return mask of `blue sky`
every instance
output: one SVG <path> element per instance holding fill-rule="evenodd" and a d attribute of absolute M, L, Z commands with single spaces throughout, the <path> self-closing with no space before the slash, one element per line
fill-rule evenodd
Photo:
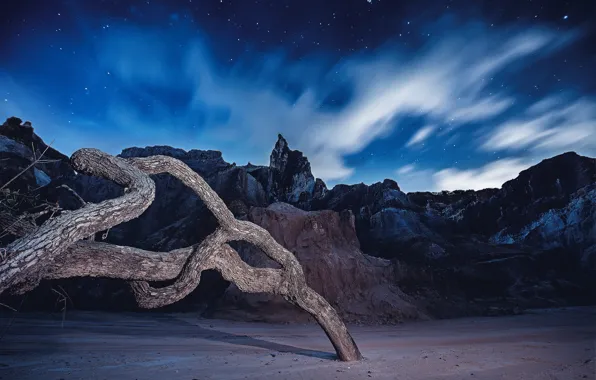
<path fill-rule="evenodd" d="M 111 2 L 110 7 L 86 2 L 48 1 L 45 6 L 4 10 L 12 19 L 4 28 L 0 66 L 0 117 L 16 116 L 32 122 L 39 136 L 67 155 L 82 147 L 95 147 L 114 154 L 129 146 L 168 145 L 185 149 L 214 149 L 222 151 L 227 162 L 266 164 L 278 132 L 284 135 L 293 149 L 303 150 L 310 160 L 314 174 L 329 183 L 371 183 L 393 177 L 405 191 L 496 188 L 539 160 L 570 150 L 596 157 L 596 79 L 589 67 L 596 67 L 593 26 L 584 8 L 525 9 L 517 16 L 506 8 L 478 8 L 459 2 L 429 2 L 407 8 L 393 8 L 379 1 L 354 0 L 334 2 L 318 9 L 297 1 L 242 3 L 235 1 L 193 1 L 164 2 Z"/>

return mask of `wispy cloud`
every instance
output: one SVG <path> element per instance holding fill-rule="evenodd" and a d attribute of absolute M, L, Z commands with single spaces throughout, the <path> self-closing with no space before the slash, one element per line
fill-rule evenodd
<path fill-rule="evenodd" d="M 507 150 L 513 151 L 524 148 L 535 154 L 549 155 L 561 153 L 567 150 L 581 151 L 590 154 L 596 153 L 596 103 L 593 99 L 583 98 L 570 99 L 560 94 L 542 99 L 530 106 L 522 117 L 507 121 L 493 130 L 486 136 L 481 148 L 488 151 Z"/>
<path fill-rule="evenodd" d="M 409 147 L 420 143 L 427 139 L 436 128 L 435 126 L 426 126 L 421 128 L 410 138 L 410 140 L 405 145 Z"/>
<path fill-rule="evenodd" d="M 504 182 L 513 179 L 518 176 L 520 172 L 528 168 L 531 164 L 525 160 L 517 159 L 501 159 L 489 163 L 479 168 L 474 169 L 462 170 L 455 168 L 444 169 L 434 174 L 435 186 L 435 190 L 446 190 L 450 191 L 457 190 L 479 190 L 487 188 L 500 188 Z"/>
<path fill-rule="evenodd" d="M 329 144 L 322 138 L 317 144 L 338 154 L 355 152 L 361 149 L 392 126 L 394 120 L 400 116 L 411 114 L 424 115 L 437 122 L 457 124 L 488 119 L 505 111 L 511 104 L 511 99 L 503 95 L 483 94 L 492 76 L 499 74 L 512 62 L 539 52 L 548 46 L 562 45 L 568 36 L 563 37 L 547 30 L 520 31 L 506 35 L 485 30 L 468 30 L 464 29 L 459 36 L 442 40 L 431 46 L 417 58 L 396 57 L 384 52 L 369 61 L 349 61 L 339 70 L 354 80 L 357 95 L 344 111 L 334 116 L 332 121 L 322 127 L 325 132 L 322 136 L 329 140 L 334 137 Z"/>
<path fill-rule="evenodd" d="M 513 103 L 513 99 L 508 97 L 494 95 L 480 100 L 466 107 L 463 107 L 455 110 L 452 115 L 453 120 L 462 123 L 476 121 L 481 121 L 485 119 L 489 119 L 502 113 L 508 109 Z"/>
<path fill-rule="evenodd" d="M 415 165 L 411 164 L 409 164 L 403 166 L 397 170 L 396 169 L 396 174 L 400 175 L 404 175 L 413 172 L 415 169 Z"/>
<path fill-rule="evenodd" d="M 419 167 L 415 164 L 407 164 L 395 170 L 395 177 L 402 191 L 406 192 L 425 191 L 434 190 L 433 175 L 434 174 L 432 170 Z"/>
<path fill-rule="evenodd" d="M 523 153 L 523 158 L 510 157 L 494 161 L 480 167 L 466 170 L 451 168 L 438 171 L 433 177 L 435 181 L 435 189 L 440 190 L 471 189 L 475 190 L 492 187 L 500 188 L 503 183 L 514 178 L 523 170 L 545 158 L 571 150 L 590 156 L 596 155 L 596 103 L 593 99 L 583 98 L 570 98 L 564 95 L 559 94 L 546 97 L 530 105 L 521 116 L 506 121 L 487 133 L 480 148 L 487 151 L 501 151 L 505 153 L 518 154 Z"/>

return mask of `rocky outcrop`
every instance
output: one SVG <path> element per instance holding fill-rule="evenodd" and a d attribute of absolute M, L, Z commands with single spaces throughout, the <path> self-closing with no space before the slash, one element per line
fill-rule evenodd
<path fill-rule="evenodd" d="M 493 196 L 498 193 L 499 189 L 484 189 L 479 191 L 469 190 L 463 190 L 434 192 L 416 192 L 407 194 L 409 201 L 418 206 L 425 208 L 427 212 L 434 213 L 448 221 L 459 222 L 464 218 L 463 212 L 468 208 L 479 203 L 485 202 Z"/>
<path fill-rule="evenodd" d="M 313 177 L 310 164 L 307 158 L 299 151 L 289 149 L 288 144 L 284 137 L 280 134 L 272 152 L 270 156 L 270 163 L 268 167 L 264 166 L 256 166 L 249 163 L 245 168 L 263 187 L 268 195 L 268 203 L 279 202 L 284 202 L 299 206 L 301 208 L 306 209 L 310 208 L 310 202 L 323 196 L 327 190 L 325 183 L 321 179 Z"/>
<path fill-rule="evenodd" d="M 245 217 L 250 207 L 257 206 L 266 206 L 268 197 L 260 182 L 259 182 L 245 169 L 241 167 L 233 167 L 220 172 L 215 176 L 209 177 L 208 182 L 210 185 L 226 203 L 233 213 L 238 217 Z"/>
<path fill-rule="evenodd" d="M 564 207 L 557 209 L 551 209 L 543 213 L 535 220 L 525 226 L 517 233 L 507 233 L 507 228 L 490 237 L 491 243 L 500 244 L 524 243 L 544 250 L 565 249 L 570 257 L 575 253 L 579 254 L 581 265 L 586 269 L 596 271 L 596 183 L 580 189 L 572 194 L 568 204 Z M 594 282 L 596 287 L 596 278 Z"/>
<path fill-rule="evenodd" d="M 323 197 L 312 200 L 312 210 L 322 210 L 329 209 L 340 212 L 344 210 L 349 210 L 355 215 L 357 235 L 364 252 L 371 255 L 389 258 L 396 257 L 413 244 L 420 241 L 441 242 L 441 236 L 429 228 L 435 221 L 433 215 L 425 213 L 423 208 L 411 202 L 406 194 L 402 192 L 396 182 L 388 178 L 383 181 L 370 185 L 361 184 L 353 185 L 337 185 L 332 189 L 325 192 Z"/>
<path fill-rule="evenodd" d="M 15 181 L 11 182 L 11 189 L 16 190 L 27 191 L 48 185 L 52 178 L 63 178 L 74 176 L 74 172 L 69 164 L 69 158 L 50 147 L 34 133 L 30 122 L 22 122 L 20 118 L 10 117 L 0 127 L 0 170 L 2 174 L 0 178 L 0 187 L 19 174 Z M 31 165 L 35 160 L 41 158 L 35 165 Z"/>
<path fill-rule="evenodd" d="M 167 146 L 151 146 L 143 148 L 135 147 L 124 149 L 119 156 L 124 158 L 135 157 L 145 157 L 157 155 L 163 155 L 173 157 L 181 160 L 192 169 L 206 178 L 218 172 L 226 169 L 232 166 L 232 165 L 224 161 L 221 152 L 210 150 L 198 150 L 194 149 L 187 151 Z"/>
<path fill-rule="evenodd" d="M 299 151 L 289 149 L 287 142 L 282 135 L 278 135 L 278 139 L 270 156 L 268 188 L 272 200 L 293 203 L 302 202 L 310 200 L 314 192 L 315 179 L 311 172 L 310 164 L 307 158 Z"/>
<path fill-rule="evenodd" d="M 394 268 L 391 261 L 362 254 L 356 235 L 354 215 L 349 211 L 339 213 L 332 211 L 307 212 L 284 203 L 275 203 L 266 208 L 252 208 L 248 216 L 249 220 L 267 229 L 278 242 L 293 252 L 303 267 L 308 284 L 327 299 L 342 315 L 347 321 L 372 322 L 393 322 L 408 319 L 428 318 L 415 304 L 415 300 L 401 291 L 397 285 Z M 264 294 L 244 294 L 232 285 L 226 292 L 219 304 L 215 315 L 267 321 L 283 321 L 306 320 L 308 316 L 298 311 L 279 296 Z M 240 249 L 241 256 L 249 264 L 258 267 L 277 267 L 276 263 L 251 246 L 243 245 Z"/>
<path fill-rule="evenodd" d="M 596 238 L 596 215 L 594 211 L 596 176 L 596 159 L 581 156 L 573 152 L 568 152 L 543 161 L 536 165 L 520 173 L 518 177 L 505 183 L 501 189 L 489 189 L 477 192 L 461 192 L 441 209 L 436 205 L 443 203 L 439 195 L 409 194 L 409 198 L 420 205 L 423 201 L 456 223 L 455 233 L 466 235 L 475 234 L 495 245 L 509 245 L 522 244 L 536 250 L 547 252 L 558 252 L 574 265 L 581 261 L 581 265 L 587 270 L 596 270 L 593 264 Z"/>
<path fill-rule="evenodd" d="M 504 184 L 502 188 L 478 191 L 407 194 L 409 198 L 420 207 L 424 205 L 434 213 L 443 216 L 449 225 L 448 233 L 443 233 L 447 243 L 442 245 L 447 253 L 447 263 L 456 257 L 468 257 L 463 261 L 457 260 L 450 263 L 451 282 L 467 283 L 470 289 L 478 289 L 480 294 L 499 294 L 523 306 L 543 306 L 596 301 L 596 215 L 595 211 L 596 189 L 596 160 L 570 152 L 546 160 L 524 171 L 516 178 Z M 484 286 L 480 278 L 490 279 L 492 291 Z M 491 256 L 496 251 L 510 251 L 511 254 Z"/>
<path fill-rule="evenodd" d="M 500 190 L 486 200 L 472 205 L 464 211 L 461 225 L 465 231 L 489 236 L 498 233 L 502 235 L 517 234 L 528 225 L 539 219 L 541 215 L 553 209 L 559 209 L 568 206 L 573 194 L 584 187 L 596 183 L 596 159 L 580 156 L 573 152 L 568 152 L 543 161 L 536 165 L 520 173 L 518 177 L 505 183 Z"/>

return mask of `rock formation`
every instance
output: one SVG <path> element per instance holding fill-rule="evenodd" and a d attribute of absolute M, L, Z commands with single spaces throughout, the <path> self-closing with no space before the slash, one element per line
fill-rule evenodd
<path fill-rule="evenodd" d="M 224 162 L 221 152 L 193 150 L 189 151 L 162 146 L 124 149 L 120 157 L 147 157 L 157 154 L 178 158 L 202 176 L 224 201 L 237 219 L 251 221 L 266 228 L 278 242 L 293 251 L 304 267 L 309 284 L 330 298 L 347 319 L 366 321 L 373 319 L 392 321 L 410 318 L 445 317 L 484 313 L 512 312 L 521 308 L 596 302 L 596 215 L 595 211 L 596 160 L 571 153 L 556 156 L 526 170 L 499 189 L 429 193 L 403 193 L 395 181 L 389 179 L 375 184 L 338 185 L 331 189 L 312 175 L 309 162 L 301 152 L 290 149 L 286 140 L 280 134 L 271 155 L 269 166 L 237 165 Z M 162 251 L 195 244 L 214 230 L 215 221 L 202 202 L 178 180 L 167 174 L 151 175 L 156 185 L 156 201 L 138 218 L 111 229 L 105 238 L 108 242 Z M 61 185 L 74 189 L 86 202 L 97 202 L 122 195 L 122 189 L 106 180 L 74 173 L 66 157 L 50 148 L 43 154 L 51 161 L 35 164 L 7 189 L 27 191 L 37 197 L 24 202 L 16 213 L 48 201 L 69 210 L 81 207 L 81 201 Z M 288 307 L 274 297 L 238 294 L 220 275 L 206 271 L 198 289 L 189 297 L 173 306 L 181 310 L 203 310 L 214 315 L 243 317 L 257 319 L 288 318 Z M 28 124 L 12 117 L 0 129 L 0 154 L 7 159 L 0 162 L 3 181 L 28 167 L 46 146 Z M 77 307 L 125 309 L 134 307 L 131 293 L 122 281 L 106 279 L 69 279 L 58 282 L 68 291 Z M 48 283 L 28 297 L 38 303 L 54 304 Z M 254 264 L 269 265 L 266 260 L 256 260 L 254 248 L 238 246 L 242 256 Z M 356 288 L 343 288 L 346 280 Z M 2 245 L 9 241 L 10 236 L 3 236 Z"/>
<path fill-rule="evenodd" d="M 325 183 L 320 179 L 313 176 L 308 159 L 299 151 L 289 149 L 288 143 L 282 135 L 278 135 L 278 139 L 270 156 L 270 163 L 268 167 L 260 166 L 255 166 L 250 164 L 245 167 L 247 171 L 256 178 L 266 191 L 269 197 L 268 202 L 284 202 L 301 206 L 307 209 L 311 200 L 316 199 L 324 195 L 327 190 Z"/>
<path fill-rule="evenodd" d="M 68 158 L 43 142 L 34 132 L 30 122 L 23 123 L 21 119 L 12 116 L 0 126 L 0 152 L 2 160 L 0 160 L 0 186 L 2 186 L 16 175 L 25 170 L 11 185 L 10 189 L 25 191 L 47 185 L 53 179 L 72 176 L 74 173 L 68 162 Z M 32 162 L 39 158 L 43 159 L 34 166 L 29 167 Z"/>

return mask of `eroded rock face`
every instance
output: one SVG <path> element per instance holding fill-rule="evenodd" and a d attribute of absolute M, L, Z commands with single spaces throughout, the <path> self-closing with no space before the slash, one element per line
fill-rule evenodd
<path fill-rule="evenodd" d="M 458 200 L 443 209 L 458 217 L 449 219 L 458 226 L 451 230 L 462 236 L 476 236 L 475 248 L 470 251 L 470 243 L 462 245 L 461 238 L 457 242 L 450 238 L 453 247 L 447 251 L 460 252 L 470 252 L 468 263 L 457 264 L 466 281 L 474 277 L 493 278 L 492 284 L 502 284 L 492 290 L 501 289 L 494 294 L 503 294 L 521 305 L 536 306 L 561 305 L 596 301 L 596 217 L 595 209 L 596 191 L 596 160 L 570 152 L 545 160 L 521 173 L 519 177 L 504 184 L 501 189 L 463 194 Z M 488 253 L 510 249 L 515 254 L 483 259 Z M 480 282 L 476 280 L 467 283 L 472 287 L 486 290 Z M 481 265 L 470 265 L 475 258 Z M 549 302 L 541 304 L 540 300 Z"/>
<path fill-rule="evenodd" d="M 255 206 L 265 206 L 268 204 L 267 199 L 267 195 L 261 184 L 243 167 L 233 167 L 220 172 L 215 176 L 209 177 L 208 183 L 226 203 L 231 210 L 236 216 L 245 215 L 250 207 Z"/>
<path fill-rule="evenodd" d="M 426 215 L 423 208 L 411 202 L 406 194 L 402 192 L 396 182 L 388 178 L 383 181 L 370 185 L 361 184 L 353 185 L 337 185 L 332 189 L 325 192 L 323 197 L 314 199 L 312 203 L 312 209 L 317 210 L 331 209 L 336 211 L 349 210 L 355 215 L 357 235 L 361 245 L 363 252 L 376 256 L 389 258 L 398 257 L 403 250 L 417 241 L 441 241 L 440 236 L 428 227 L 433 223 L 432 215 Z"/>
<path fill-rule="evenodd" d="M 462 234 L 478 234 L 494 245 L 524 245 L 541 252 L 537 257 L 551 257 L 549 270 L 551 274 L 561 272 L 563 267 L 578 266 L 584 269 L 575 268 L 575 276 L 570 276 L 569 281 L 595 275 L 594 255 L 596 240 L 595 188 L 596 184 L 596 159 L 581 156 L 570 152 L 547 159 L 524 171 L 516 178 L 505 183 L 501 189 L 480 195 L 478 191 L 467 196 L 468 202 L 463 198 L 458 203 L 457 231 Z M 583 286 L 590 286 L 589 282 L 583 281 Z M 593 289 L 596 290 L 596 279 L 593 283 Z M 561 258 L 570 265 L 561 263 Z M 552 255 L 561 255 L 560 259 Z"/>
<path fill-rule="evenodd" d="M 284 203 L 275 203 L 266 208 L 252 208 L 248 216 L 249 220 L 267 229 L 278 242 L 294 253 L 303 267 L 308 284 L 327 299 L 347 321 L 376 322 L 385 322 L 425 318 L 425 314 L 416 307 L 414 299 L 402 292 L 396 284 L 395 271 L 390 261 L 362 254 L 356 237 L 354 217 L 350 211 L 339 213 L 332 211 L 307 212 Z M 218 307 L 216 315 L 270 321 L 291 321 L 308 319 L 307 315 L 301 312 L 278 296 L 264 294 L 260 295 L 243 294 L 233 284 L 226 292 Z M 259 251 L 243 243 L 239 250 L 244 260 L 253 266 L 262 267 L 279 267 L 272 261 Z"/>
<path fill-rule="evenodd" d="M 499 189 L 484 189 L 479 191 L 469 190 L 443 191 L 435 193 L 427 192 L 416 192 L 407 194 L 409 200 L 413 203 L 424 208 L 429 212 L 433 212 L 448 221 L 459 222 L 464 218 L 463 212 L 469 207 L 486 201 L 494 195 L 498 193 Z"/>
<path fill-rule="evenodd" d="M 596 184 L 592 184 L 581 189 L 572 194 L 568 204 L 564 207 L 557 209 L 551 209 L 540 215 L 537 219 L 520 229 L 518 233 L 508 234 L 505 229 L 490 237 L 492 242 L 504 244 L 523 243 L 546 250 L 559 249 L 565 249 L 571 254 L 575 252 L 580 253 L 582 266 L 590 270 L 596 271 L 596 263 L 594 255 L 596 244 Z"/>
<path fill-rule="evenodd" d="M 550 210 L 563 208 L 569 203 L 573 194 L 584 187 L 596 183 L 596 159 L 580 156 L 573 152 L 568 152 L 543 161 L 536 165 L 520 173 L 518 177 L 505 183 L 501 189 L 487 200 L 475 204 L 465 210 L 462 222 L 465 227 L 471 232 L 490 236 L 499 232 L 503 235 L 517 234 L 528 225 L 539 219 L 541 215 Z"/>

